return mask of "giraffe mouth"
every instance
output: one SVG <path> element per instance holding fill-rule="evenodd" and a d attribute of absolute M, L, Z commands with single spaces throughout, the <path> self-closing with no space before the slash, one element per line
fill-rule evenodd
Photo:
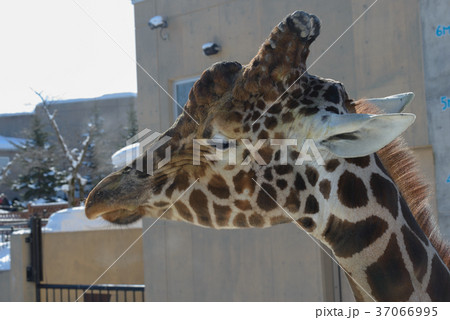
<path fill-rule="evenodd" d="M 139 193 L 135 191 L 141 187 L 137 185 L 133 185 L 132 180 L 119 172 L 109 175 L 100 182 L 89 194 L 85 202 L 85 214 L 88 219 L 95 219 L 99 217 L 109 222 L 116 224 L 130 224 L 142 218 L 145 214 L 144 208 L 140 206 L 141 203 Z"/>
<path fill-rule="evenodd" d="M 125 225 L 130 224 L 142 218 L 143 216 L 144 215 L 139 212 L 139 210 L 134 212 L 122 209 L 121 209 L 102 214 L 101 217 L 105 220 L 115 224 Z"/>
<path fill-rule="evenodd" d="M 124 208 L 112 208 L 107 206 L 95 205 L 90 206 L 86 200 L 85 214 L 88 219 L 92 220 L 100 217 L 105 220 L 112 223 L 117 224 L 125 225 L 130 224 L 140 219 L 144 216 L 143 210 L 139 208 L 132 210 Z"/>

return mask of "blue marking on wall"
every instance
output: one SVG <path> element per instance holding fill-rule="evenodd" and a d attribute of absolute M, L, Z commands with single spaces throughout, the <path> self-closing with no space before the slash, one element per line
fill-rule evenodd
<path fill-rule="evenodd" d="M 441 96 L 440 99 L 442 106 L 443 104 L 442 110 L 446 110 L 448 107 L 450 110 L 450 98 L 449 98 L 445 96 Z"/>
<path fill-rule="evenodd" d="M 438 25 L 438 27 L 436 29 L 436 33 L 435 33 L 437 37 L 441 37 L 446 35 L 450 35 L 450 25 L 448 26 L 444 26 Z"/>

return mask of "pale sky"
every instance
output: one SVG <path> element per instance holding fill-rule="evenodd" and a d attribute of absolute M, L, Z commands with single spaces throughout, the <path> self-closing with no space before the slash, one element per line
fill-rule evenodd
<path fill-rule="evenodd" d="M 136 92 L 136 65 L 103 30 L 97 26 L 77 4 L 84 8 L 131 57 L 135 58 L 134 14 L 133 7 L 130 0 L 35 0 L 5 1 L 1 0 L 0 8 L 0 113 L 30 112 L 40 100 L 31 90 L 41 91 L 47 96 L 57 99 L 66 99 L 96 97 L 105 94 L 123 92 Z"/>

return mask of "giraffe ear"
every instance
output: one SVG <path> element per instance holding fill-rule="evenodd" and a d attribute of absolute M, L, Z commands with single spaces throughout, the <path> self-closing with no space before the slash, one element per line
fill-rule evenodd
<path fill-rule="evenodd" d="M 398 113 L 402 112 L 407 105 L 413 100 L 415 96 L 413 92 L 403 93 L 389 96 L 382 98 L 377 98 L 367 99 L 366 101 L 375 105 L 386 113 Z"/>
<path fill-rule="evenodd" d="M 316 117 L 314 127 L 318 128 L 318 120 L 325 129 L 316 139 L 320 141 L 320 145 L 339 157 L 349 158 L 365 156 L 378 151 L 396 138 L 408 128 L 415 121 L 415 115 L 408 113 L 399 113 L 395 114 L 384 114 L 380 115 L 360 114 L 329 115 Z"/>

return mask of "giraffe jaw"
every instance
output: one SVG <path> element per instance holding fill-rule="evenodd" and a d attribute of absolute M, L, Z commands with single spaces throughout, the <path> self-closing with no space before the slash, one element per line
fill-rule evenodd
<path fill-rule="evenodd" d="M 100 206 L 94 207 L 90 207 L 86 206 L 85 213 L 88 219 L 95 219 L 99 217 L 103 218 L 105 220 L 115 224 L 129 224 L 134 222 L 138 220 L 143 217 L 143 213 L 140 209 L 134 210 L 129 210 L 121 208 L 119 209 L 114 209 L 110 208 L 110 211 L 106 208 L 102 209 L 98 207 Z"/>
<path fill-rule="evenodd" d="M 134 193 L 138 193 L 137 190 L 142 189 L 140 185 L 133 182 L 129 175 L 122 174 L 122 170 L 111 174 L 102 180 L 89 194 L 85 202 L 85 214 L 88 219 L 95 219 L 99 217 L 112 223 L 119 224 L 129 224 L 143 217 L 145 213 L 144 208 L 140 206 L 140 195 L 129 197 Z"/>

